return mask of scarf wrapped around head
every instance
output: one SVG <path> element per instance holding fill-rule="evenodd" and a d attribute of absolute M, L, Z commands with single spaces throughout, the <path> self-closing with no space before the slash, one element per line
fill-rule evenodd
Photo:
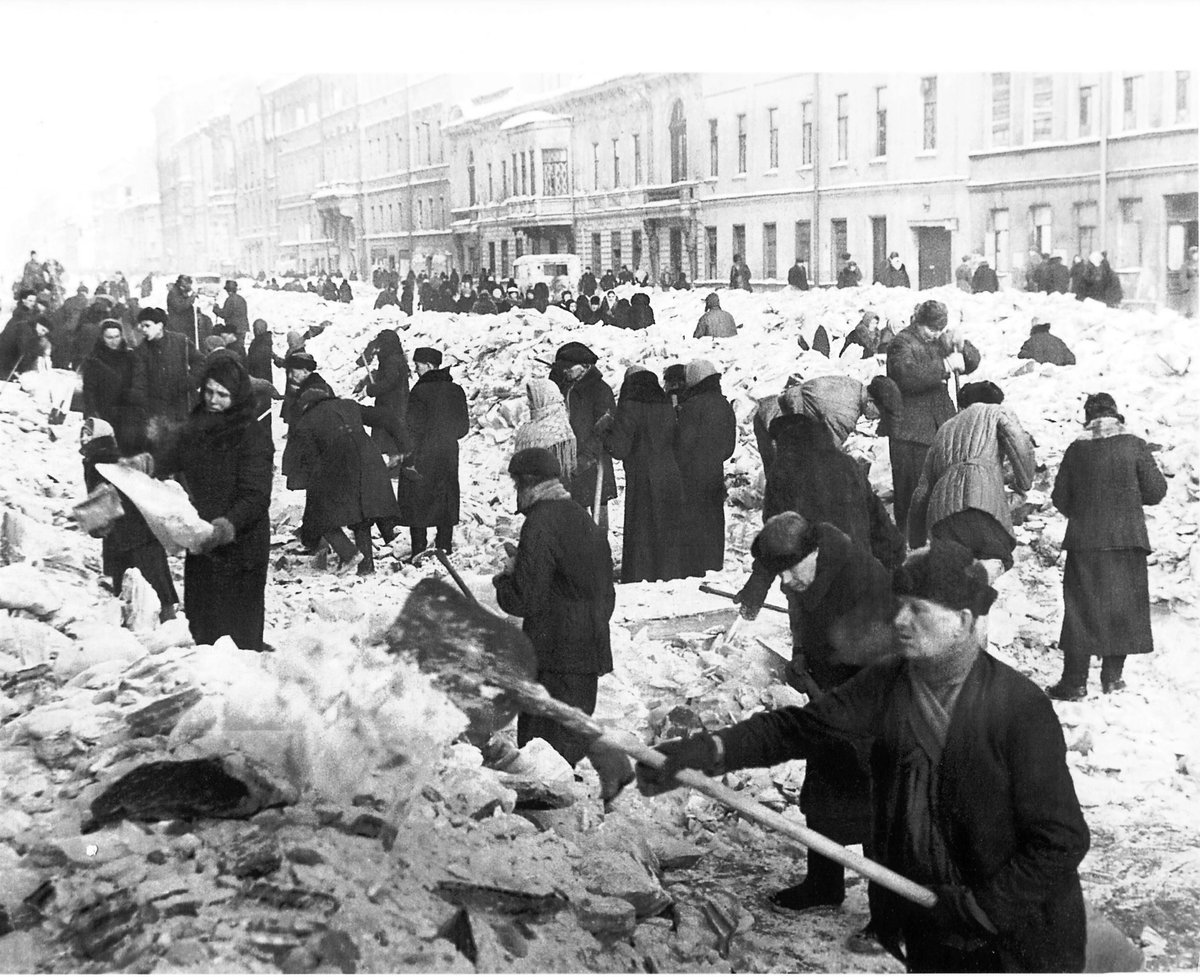
<path fill-rule="evenodd" d="M 530 407 L 530 419 L 516 431 L 513 442 L 514 452 L 530 448 L 543 448 L 549 450 L 558 460 L 562 473 L 562 481 L 568 484 L 577 467 L 577 450 L 576 439 L 572 429 L 563 396 L 557 385 L 548 379 L 540 378 L 527 382 L 527 391 Z"/>

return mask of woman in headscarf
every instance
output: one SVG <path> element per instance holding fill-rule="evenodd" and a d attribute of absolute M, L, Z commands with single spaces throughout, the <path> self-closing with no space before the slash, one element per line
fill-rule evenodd
<path fill-rule="evenodd" d="M 639 292 L 633 295 L 630 300 L 630 310 L 628 322 L 628 328 L 637 330 L 647 328 L 655 323 L 654 313 L 651 305 L 649 293 Z"/>
<path fill-rule="evenodd" d="M 83 411 L 85 418 L 101 418 L 112 427 L 117 445 L 124 451 L 132 452 L 140 448 L 139 439 L 142 428 L 137 411 L 129 401 L 134 362 L 133 353 L 126 343 L 120 321 L 111 319 L 103 321 L 100 334 L 91 353 L 82 364 L 83 398 Z"/>
<path fill-rule="evenodd" d="M 1123 669 L 1126 655 L 1150 653 L 1153 649 L 1146 556 L 1151 552 L 1142 506 L 1158 504 L 1166 494 L 1167 484 L 1146 442 L 1128 431 L 1111 395 L 1099 392 L 1088 397 L 1084 405 L 1085 431 L 1064 453 L 1052 494 L 1052 502 L 1069 519 L 1062 547 L 1068 553 L 1063 577 L 1064 617 L 1059 643 L 1064 655 L 1063 677 L 1046 691 L 1054 699 L 1075 700 L 1085 697 L 1091 655 L 1102 658 L 1101 685 L 1104 694 L 1124 688 Z"/>
<path fill-rule="evenodd" d="M 562 483 L 569 485 L 577 466 L 577 445 L 563 395 L 557 384 L 548 379 L 538 378 L 528 382 L 526 386 L 531 418 L 517 429 L 513 441 L 514 453 L 529 448 L 545 448 L 553 454 L 559 463 Z"/>
<path fill-rule="evenodd" d="M 368 374 L 355 390 L 356 395 L 363 388 L 367 395 L 375 398 L 375 407 L 390 414 L 398 424 L 403 424 L 406 416 L 410 389 L 410 369 L 397 332 L 393 329 L 384 328 L 378 333 L 358 360 L 358 366 L 368 366 Z M 381 426 L 373 427 L 372 439 L 381 453 L 393 456 L 401 453 L 400 443 Z M 368 364 L 372 358 L 377 360 L 372 370 Z"/>
<path fill-rule="evenodd" d="M 683 498 L 682 480 L 673 450 L 677 424 L 674 408 L 654 373 L 635 365 L 627 370 L 614 415 L 603 416 L 597 423 L 605 448 L 612 457 L 623 461 L 626 479 L 621 579 L 623 583 L 675 579 L 681 576 L 680 551 L 680 516 Z"/>
<path fill-rule="evenodd" d="M 274 450 L 270 437 L 255 420 L 253 390 L 247 370 L 232 354 L 217 352 L 206 365 L 201 379 L 201 400 L 175 444 L 168 447 L 157 466 L 160 477 L 174 475 L 186 487 L 200 517 L 211 523 L 214 531 L 200 553 L 186 555 L 184 573 L 184 606 L 194 640 L 199 644 L 211 644 L 224 635 L 231 637 L 240 648 L 260 651 L 263 647 L 265 586 L 268 572 L 270 537 L 269 511 Z"/>

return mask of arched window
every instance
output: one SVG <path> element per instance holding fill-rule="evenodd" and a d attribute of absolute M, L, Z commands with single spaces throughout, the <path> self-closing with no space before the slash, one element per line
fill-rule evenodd
<path fill-rule="evenodd" d="M 676 100 L 672 112 L 669 126 L 670 140 L 671 170 L 671 183 L 687 180 L 688 173 L 687 158 L 687 129 L 682 100 Z"/>

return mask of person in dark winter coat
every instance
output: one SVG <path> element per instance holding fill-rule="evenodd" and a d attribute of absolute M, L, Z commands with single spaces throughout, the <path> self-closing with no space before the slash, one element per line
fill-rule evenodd
<path fill-rule="evenodd" d="M 617 281 L 612 269 L 607 269 L 599 281 L 598 286 L 601 291 L 608 292 L 616 287 Z"/>
<path fill-rule="evenodd" d="M 1005 491 L 1004 461 L 1009 461 L 1012 473 L 1011 485 L 1018 493 L 1030 490 L 1035 472 L 1034 444 L 1014 414 L 1002 406 L 1003 393 L 997 385 L 986 381 L 963 385 L 959 400 L 960 411 L 937 429 L 910 504 L 907 529 L 910 548 L 922 547 L 928 538 L 948 538 L 965 546 L 977 561 L 1000 561 L 1005 569 L 1011 569 L 1016 541 Z"/>
<path fill-rule="evenodd" d="M 1046 691 L 1055 699 L 1081 699 L 1086 693 L 1090 657 L 1101 657 L 1101 689 L 1106 693 L 1124 688 L 1123 669 L 1126 655 L 1150 653 L 1153 649 L 1146 556 L 1151 552 L 1142 506 L 1159 504 L 1168 486 L 1146 442 L 1127 431 L 1114 399 L 1106 393 L 1089 395 L 1084 405 L 1085 431 L 1064 453 L 1052 493 L 1053 505 L 1069 519 L 1063 545 L 1067 555 L 1063 581 L 1064 615 L 1059 644 L 1065 654 L 1062 679 Z"/>
<path fill-rule="evenodd" d="M 636 330 L 647 328 L 655 323 L 655 318 L 649 294 L 644 292 L 638 292 L 633 295 L 630 300 L 629 328 Z"/>
<path fill-rule="evenodd" d="M 732 337 L 737 335 L 737 325 L 732 315 L 721 308 L 719 296 L 714 292 L 705 297 L 705 311 L 699 319 L 692 338 L 701 338 L 707 336 L 718 338 Z"/>
<path fill-rule="evenodd" d="M 1091 299 L 1103 303 L 1112 308 L 1119 307 L 1123 298 L 1123 292 L 1119 279 L 1109 264 L 1107 259 L 1100 251 L 1091 253 L 1081 272 L 1076 295 L 1078 299 Z"/>
<path fill-rule="evenodd" d="M 360 577 L 374 573 L 371 533 L 372 523 L 379 526 L 386 542 L 393 538 L 400 512 L 388 473 L 378 450 L 364 430 L 364 425 L 388 428 L 389 436 L 401 449 L 405 448 L 403 427 L 390 411 L 335 397 L 319 387 L 302 394 L 297 405 L 298 414 L 288 437 L 294 440 L 295 477 L 289 484 L 306 490 L 306 502 L 300 533 L 301 543 L 313 550 L 325 539 L 339 557 L 341 569 L 356 565 Z M 350 527 L 355 535 L 352 544 L 341 527 Z"/>
<path fill-rule="evenodd" d="M 353 295 L 351 287 L 348 280 L 343 278 L 337 290 L 337 301 L 344 303 L 350 303 L 353 299 Z"/>
<path fill-rule="evenodd" d="M 160 602 L 160 622 L 175 618 L 178 598 L 165 550 L 148 526 L 141 512 L 127 496 L 117 493 L 124 513 L 115 520 L 103 537 L 101 549 L 102 572 L 110 578 L 113 593 L 120 595 L 127 570 L 136 568 L 155 592 Z M 85 419 L 80 433 L 85 485 L 89 494 L 106 481 L 95 468 L 97 464 L 122 464 L 122 453 L 114 436 L 112 426 L 96 415 Z M 147 474 L 152 464 L 149 455 L 142 455 L 124 463 Z"/>
<path fill-rule="evenodd" d="M 1043 271 L 1042 284 L 1044 292 L 1065 294 L 1071 289 L 1071 277 L 1069 269 L 1063 264 L 1063 254 L 1057 253 L 1051 256 Z"/>
<path fill-rule="evenodd" d="M 165 325 L 167 332 L 185 336 L 195 346 L 204 340 L 205 336 L 196 337 L 196 321 L 195 305 L 196 295 L 192 290 L 192 280 L 190 276 L 180 275 L 174 283 L 167 288 L 167 307 Z"/>
<path fill-rule="evenodd" d="M 490 293 L 481 288 L 470 310 L 471 314 L 480 315 L 493 315 L 497 313 L 497 309 L 494 301 Z"/>
<path fill-rule="evenodd" d="M 42 341 L 50 334 L 49 322 L 40 314 L 30 316 L 14 314 L 0 336 L 0 380 L 9 380 L 20 374 L 35 370 L 42 355 Z"/>
<path fill-rule="evenodd" d="M 615 412 L 596 423 L 608 454 L 624 462 L 625 473 L 625 505 L 621 579 L 623 583 L 675 579 L 681 576 L 680 532 L 683 491 L 681 474 L 674 454 L 677 424 L 675 413 L 655 374 L 636 365 L 627 371 Z"/>
<path fill-rule="evenodd" d="M 1030 337 L 1026 340 L 1017 354 L 1017 358 L 1032 359 L 1039 363 L 1049 363 L 1059 366 L 1075 365 L 1076 361 L 1075 355 L 1060 338 L 1050 333 L 1051 323 L 1036 316 L 1031 327 Z"/>
<path fill-rule="evenodd" d="M 246 354 L 246 365 L 251 377 L 273 382 L 273 368 L 274 356 L 272 342 L 272 336 L 266 321 L 262 319 L 256 319 L 252 325 L 253 337 Z"/>
<path fill-rule="evenodd" d="M 375 407 L 390 413 L 398 426 L 405 424 L 410 392 L 410 369 L 397 332 L 393 329 L 382 329 L 369 344 L 358 361 L 358 365 L 368 367 L 368 374 L 355 388 L 355 396 L 361 390 L 375 399 Z M 385 425 L 375 425 L 372 434 L 372 439 L 380 453 L 396 456 L 402 453 L 400 440 L 396 440 Z M 373 371 L 369 365 L 372 359 L 376 360 Z"/>
<path fill-rule="evenodd" d="M 599 296 L 581 296 L 575 306 L 575 317 L 582 323 L 586 325 L 593 324 L 599 321 Z M 591 304 L 593 298 L 597 299 L 596 305 Z"/>
<path fill-rule="evenodd" d="M 50 337 L 52 345 L 52 365 L 56 368 L 70 368 L 71 350 L 74 335 L 82 316 L 90 304 L 87 285 L 80 284 L 77 289 L 76 294 L 68 298 L 53 316 Z"/>
<path fill-rule="evenodd" d="M 104 294 L 97 294 L 92 302 L 81 314 L 70 340 L 70 346 L 67 352 L 68 363 L 71 368 L 78 369 L 91 353 L 99 336 L 101 323 L 111 319 L 120 320 L 121 316 L 112 297 Z"/>
<path fill-rule="evenodd" d="M 202 399 L 179 437 L 156 460 L 159 477 L 175 475 L 185 483 L 200 517 L 213 524 L 213 532 L 202 553 L 187 555 L 184 574 L 184 608 L 196 644 L 209 644 L 228 634 L 241 649 L 263 650 L 265 588 L 269 562 L 271 529 L 269 516 L 274 448 L 269 436 L 255 420 L 253 391 L 248 372 L 232 355 L 218 355 L 206 365 L 201 381 Z"/>
<path fill-rule="evenodd" d="M 597 280 L 590 266 L 587 266 L 583 274 L 580 279 L 578 291 L 581 296 L 590 298 L 596 291 L 598 286 Z"/>
<path fill-rule="evenodd" d="M 567 486 L 573 500 L 589 511 L 602 527 L 607 527 L 607 503 L 617 496 L 615 477 L 611 457 L 604 452 L 602 440 L 595 427 L 600 418 L 615 411 L 616 403 L 612 390 L 596 367 L 597 359 L 595 353 L 582 343 L 570 342 L 559 348 L 549 377 L 562 388 L 572 430 L 575 434 L 577 469 Z M 597 471 L 603 455 L 601 510 L 598 516 L 594 511 Z"/>
<path fill-rule="evenodd" d="M 465 394 L 462 388 L 453 382 L 448 368 L 441 368 L 442 354 L 433 348 L 422 347 L 414 351 L 413 359 L 419 378 L 410 391 L 406 421 L 412 449 L 407 453 L 398 488 L 402 524 L 410 528 L 413 556 L 427 548 L 428 527 L 436 527 L 435 546 L 446 553 L 451 552 L 453 528 L 459 521 L 459 442 L 469 431 L 470 423 Z"/>
<path fill-rule="evenodd" d="M 233 331 L 241 342 L 250 330 L 246 301 L 238 292 L 238 283 L 233 280 L 227 280 L 224 287 L 228 297 L 222 306 L 214 304 L 213 312 L 217 319 L 223 319 L 225 328 L 221 331 Z"/>
<path fill-rule="evenodd" d="M 493 577 L 498 605 L 503 611 L 523 618 L 522 629 L 530 638 L 537 660 L 537 679 L 554 698 L 592 714 L 596 704 L 598 677 L 613 671 L 609 623 L 615 604 L 611 554 L 605 533 L 574 500 L 559 481 L 557 460 L 544 448 L 527 448 L 515 453 L 508 466 L 517 491 L 517 511 L 525 516 L 515 557 L 510 556 L 504 571 Z M 588 753 L 588 742 L 552 720 L 523 712 L 518 719 L 518 747 L 539 736 L 555 748 L 573 767 Z"/>
<path fill-rule="evenodd" d="M 336 397 L 330 384 L 317 372 L 316 359 L 301 348 L 288 353 L 284 361 L 284 368 L 288 376 L 281 409 L 281 420 L 290 427 L 298 417 L 297 406 L 300 397 L 310 390 L 321 389 Z M 291 480 L 296 476 L 295 442 L 289 435 L 281 461 L 281 473 L 289 479 L 288 488 L 294 487 Z"/>
<path fill-rule="evenodd" d="M 974 271 L 971 281 L 971 292 L 976 293 L 995 293 L 999 288 L 999 283 L 995 271 L 991 268 L 986 259 L 982 259 Z"/>
<path fill-rule="evenodd" d="M 731 458 L 736 446 L 737 424 L 733 409 L 721 389 L 720 376 L 713 365 L 705 360 L 695 360 L 688 364 L 685 371 L 686 385 L 678 407 L 675 456 L 682 481 L 682 507 L 680 517 L 680 555 L 682 576 L 703 576 L 708 569 L 721 570 L 724 562 L 725 530 L 724 501 L 727 495 L 724 474 L 724 462 Z"/>
<path fill-rule="evenodd" d="M 132 453 L 140 449 L 142 421 L 141 415 L 130 402 L 134 364 L 134 352 L 126 345 L 119 324 L 111 319 L 103 330 L 91 355 L 84 362 L 82 369 L 84 417 L 101 418 L 112 427 L 116 443 L 123 452 Z"/>
<path fill-rule="evenodd" d="M 332 277 L 325 277 L 320 287 L 320 295 L 323 300 L 331 302 L 338 301 L 339 297 L 339 290 Z"/>
<path fill-rule="evenodd" d="M 861 269 L 852 259 L 850 253 L 843 253 L 842 257 L 843 265 L 838 273 L 837 284 L 838 289 L 858 286 L 862 279 Z"/>
<path fill-rule="evenodd" d="M 876 560 L 830 523 L 812 523 L 789 511 L 770 518 L 752 545 L 752 554 L 778 578 L 788 601 L 793 656 L 789 669 L 794 684 L 813 699 L 855 676 L 863 666 L 891 652 L 891 574 Z M 842 845 L 863 844 L 867 857 L 874 857 L 871 844 L 870 782 L 865 763 L 828 763 L 819 755 L 808 762 L 799 801 L 807 826 Z M 780 908 L 802 912 L 821 906 L 842 904 L 845 894 L 844 872 L 841 865 L 809 849 L 805 880 L 771 895 L 770 902 Z M 853 939 L 860 944 L 874 939 L 874 923 L 870 921 Z M 868 898 L 873 908 L 876 894 L 871 886 Z"/>
<path fill-rule="evenodd" d="M 898 253 L 894 251 L 889 254 L 888 263 L 875 278 L 874 283 L 881 284 L 887 287 L 911 287 L 908 273 Z"/>
<path fill-rule="evenodd" d="M 748 291 L 752 291 L 750 268 L 741 254 L 733 254 L 729 285 L 730 289 L 740 289 Z"/>
<path fill-rule="evenodd" d="M 960 290 L 968 294 L 972 294 L 972 278 L 973 274 L 972 259 L 972 255 L 963 255 L 959 264 L 955 269 L 954 279 L 956 287 Z"/>
<path fill-rule="evenodd" d="M 809 285 L 806 266 L 801 258 L 797 257 L 793 266 L 789 269 L 788 276 L 788 283 L 790 287 L 800 290 L 809 290 Z"/>
<path fill-rule="evenodd" d="M 387 306 L 393 306 L 400 307 L 400 300 L 395 289 L 389 285 L 379 292 L 373 308 L 378 310 Z"/>
<path fill-rule="evenodd" d="M 619 298 L 612 307 L 609 317 L 610 324 L 617 328 L 625 329 L 630 328 L 630 323 L 632 311 L 632 307 L 628 299 L 624 298 Z"/>
<path fill-rule="evenodd" d="M 976 624 L 998 596 L 963 546 L 938 540 L 930 548 L 913 555 L 892 580 L 898 606 L 893 619 L 898 654 L 884 658 L 805 706 L 763 712 L 723 730 L 655 745 L 670 758 L 661 770 L 637 766 L 639 789 L 650 795 L 674 788 L 679 769 L 697 768 L 711 775 L 801 758 L 849 765 L 869 758 L 873 815 L 872 846 L 877 860 L 900 875 L 933 889 L 938 899 L 928 910 L 878 887 L 872 915 L 879 941 L 913 972 L 1082 972 L 1085 963 L 1086 913 L 1077 870 L 1091 842 L 1072 781 L 1063 734 L 1051 703 L 1031 681 L 981 648 Z"/>
<path fill-rule="evenodd" d="M 170 436 L 171 430 L 185 424 L 196 398 L 197 374 L 203 368 L 204 356 L 181 335 L 164 330 L 167 317 L 160 309 L 150 307 L 139 313 L 138 325 L 145 339 L 135 351 L 129 402 L 147 421 L 144 436 L 154 443 Z"/>
<path fill-rule="evenodd" d="M 930 300 L 918 305 L 910 325 L 899 333 L 888 347 L 886 372 L 899 388 L 904 399 L 900 418 L 890 427 L 889 450 L 893 477 L 894 509 L 897 525 L 906 526 L 911 498 L 924 463 L 925 456 L 938 428 L 956 412 L 946 388 L 946 381 L 953 373 L 966 374 L 974 372 L 980 361 L 978 350 L 968 341 L 964 341 L 947 328 L 948 316 L 944 303 Z"/>
<path fill-rule="evenodd" d="M 1083 258 L 1077 254 L 1072 259 L 1071 267 L 1068 270 L 1070 286 L 1069 287 L 1070 292 L 1079 300 L 1083 300 L 1086 296 L 1081 293 L 1083 289 L 1083 275 L 1086 268 L 1086 264 Z"/>
<path fill-rule="evenodd" d="M 414 310 L 414 289 L 407 281 L 402 289 L 399 304 L 402 312 L 411 316 Z M 469 309 L 458 309 L 458 311 L 469 311 Z"/>

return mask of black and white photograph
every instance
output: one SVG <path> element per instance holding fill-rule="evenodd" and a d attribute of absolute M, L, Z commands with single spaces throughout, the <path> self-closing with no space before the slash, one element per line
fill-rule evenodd
<path fill-rule="evenodd" d="M 1186 3 L 584 3 L 320 3 L 10 0 L 0 80 L 10 97 L 0 193 L 0 973 L 1104 973 L 1200 971 L 1200 139 L 1194 15 Z"/>

